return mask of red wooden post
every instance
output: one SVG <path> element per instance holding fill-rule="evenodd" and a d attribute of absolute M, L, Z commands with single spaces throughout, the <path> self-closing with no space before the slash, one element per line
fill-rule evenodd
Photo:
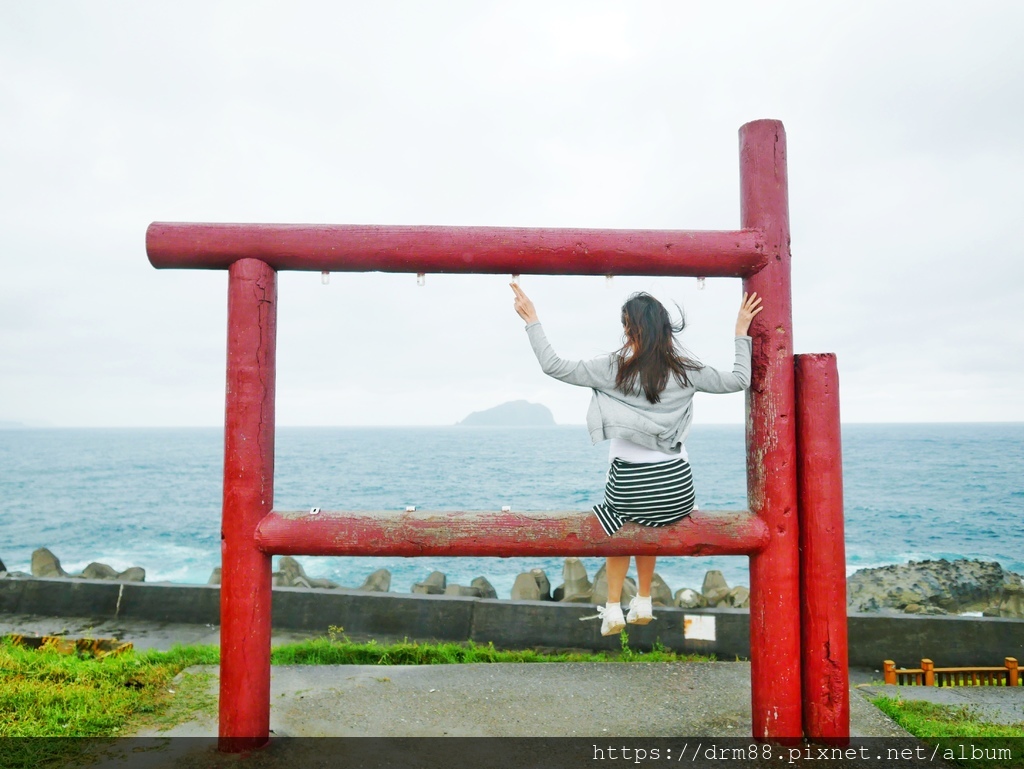
<path fill-rule="evenodd" d="M 741 227 L 763 230 L 769 262 L 760 272 L 744 279 L 744 290 L 764 297 L 764 308 L 751 325 L 754 348 L 752 384 L 747 396 L 747 452 L 748 496 L 750 509 L 767 523 L 773 540 L 762 552 L 751 556 L 751 658 L 753 737 L 761 740 L 802 737 L 800 670 L 799 554 L 794 403 L 790 247 L 785 130 L 780 121 L 764 120 L 747 123 L 740 130 L 741 192 Z"/>
<path fill-rule="evenodd" d="M 221 646 L 219 729 L 221 749 L 231 751 L 247 750 L 267 743 L 269 736 L 271 596 L 271 557 L 257 549 L 254 530 L 262 518 L 271 511 L 273 502 L 277 288 L 275 271 L 263 261 L 249 258 L 234 262 L 229 269 L 227 370 L 224 481 L 222 524 Z"/>
<path fill-rule="evenodd" d="M 838 373 L 835 354 L 801 354 L 795 356 L 795 373 L 800 521 L 800 546 L 803 718 L 805 735 L 811 739 L 848 740 L 850 715 L 847 629 L 843 490 Z"/>

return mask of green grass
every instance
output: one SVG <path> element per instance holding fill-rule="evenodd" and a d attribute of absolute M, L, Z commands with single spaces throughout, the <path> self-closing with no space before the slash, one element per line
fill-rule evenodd
<path fill-rule="evenodd" d="M 0 737 L 68 736 L 89 737 L 118 735 L 129 717 L 139 713 L 154 712 L 168 696 L 169 683 L 178 672 L 192 664 L 205 664 L 217 658 L 216 650 L 200 647 L 179 647 L 168 653 L 126 653 L 98 658 L 88 655 L 66 654 L 50 649 L 33 650 L 3 642 L 0 646 Z"/>
<path fill-rule="evenodd" d="M 970 755 L 972 748 L 971 741 L 983 738 L 984 743 L 977 743 L 977 747 L 988 750 L 1007 748 L 1013 749 L 1011 739 L 1024 737 L 1024 722 L 1013 725 L 994 724 L 984 721 L 968 707 L 958 707 L 898 698 L 878 697 L 871 702 L 907 731 L 931 745 L 939 744 L 940 750 L 951 749 L 958 758 L 961 753 L 960 744 L 965 745 L 965 754 Z M 1019 757 L 1004 761 L 998 758 L 991 758 L 994 754 L 975 760 L 968 759 L 954 763 L 973 769 L 1001 769 L 1020 766 Z"/>
<path fill-rule="evenodd" d="M 178 674 L 193 665 L 217 665 L 220 657 L 217 646 L 175 646 L 169 651 L 130 652 L 98 658 L 81 654 L 69 655 L 46 649 L 34 650 L 0 641 L 0 766 L 12 769 L 40 769 L 68 761 L 83 749 L 82 741 L 53 739 L 2 739 L 22 737 L 85 737 L 110 738 L 134 733 L 145 727 L 167 728 L 193 718 L 197 711 L 216 716 L 217 698 L 210 690 L 211 674 L 203 673 Z M 329 637 L 274 647 L 270 657 L 273 665 L 423 665 L 481 663 L 623 662 L 711 661 L 707 656 L 679 654 L 658 645 L 650 652 L 632 650 L 623 632 L 619 651 L 599 653 L 520 651 L 498 650 L 493 645 L 405 642 L 388 644 L 351 642 L 339 628 L 331 628 Z M 943 748 L 956 743 L 954 738 L 1024 738 L 1024 724 L 1005 726 L 982 722 L 970 710 L 882 697 L 872 702 L 910 733 L 932 744 L 940 740 Z M 978 769 L 1002 769 L 1013 764 L 988 759 L 963 765 Z"/>
<path fill-rule="evenodd" d="M 331 627 L 329 637 L 276 647 L 272 651 L 271 658 L 272 664 L 283 665 L 307 664 L 340 665 L 349 664 L 418 665 L 487 663 L 608 662 L 712 661 L 713 657 L 675 653 L 658 644 L 649 652 L 635 651 L 629 647 L 626 632 L 620 634 L 620 651 L 595 653 L 573 652 L 558 653 L 529 650 L 498 650 L 492 644 L 403 642 L 381 645 L 374 641 L 359 643 L 349 641 L 339 628 Z"/>
<path fill-rule="evenodd" d="M 133 734 L 146 727 L 167 728 L 192 719 L 198 711 L 216 716 L 217 698 L 210 690 L 211 674 L 181 672 L 194 665 L 219 665 L 218 646 L 175 646 L 169 651 L 130 652 L 98 658 L 85 654 L 64 654 L 52 649 L 29 649 L 0 640 L 0 767 L 7 769 L 38 769 L 65 764 L 90 746 L 82 740 L 57 738 L 110 738 Z M 659 646 L 647 653 L 630 650 L 625 632 L 621 637 L 621 650 L 611 653 L 552 653 L 498 650 L 492 645 L 405 642 L 392 644 L 356 643 L 346 638 L 340 628 L 331 627 L 330 637 L 273 647 L 270 661 L 276 665 L 415 665 L 491 663 L 710 661 L 706 656 L 678 654 Z"/>
<path fill-rule="evenodd" d="M 16 739 L 44 737 L 52 738 L 113 737 L 129 733 L 129 723 L 141 725 L 148 719 L 156 721 L 176 712 L 175 703 L 190 702 L 194 708 L 209 685 L 199 676 L 187 676 L 174 684 L 175 692 L 171 692 L 172 680 L 183 669 L 195 664 L 207 664 L 218 659 L 216 649 L 209 647 L 178 647 L 169 653 L 126 653 L 99 658 L 85 654 L 64 654 L 52 649 L 35 650 L 3 642 L 0 646 L 0 766 L 15 768 L 41 767 L 76 755 L 85 747 L 81 741 L 73 739 Z M 188 717 L 185 712 L 178 712 L 179 720 Z"/>

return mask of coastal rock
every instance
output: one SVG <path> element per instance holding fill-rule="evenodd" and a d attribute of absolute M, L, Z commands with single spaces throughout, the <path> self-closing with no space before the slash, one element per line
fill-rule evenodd
<path fill-rule="evenodd" d="M 729 597 L 731 590 L 727 590 L 724 588 L 719 588 L 703 595 L 708 601 L 708 606 L 718 606 L 724 604 Z"/>
<path fill-rule="evenodd" d="M 849 612 L 904 612 L 908 606 L 934 607 L 949 613 L 983 611 L 994 604 L 1000 604 L 1005 588 L 1022 585 L 1020 575 L 1004 570 L 998 563 L 975 560 L 958 559 L 951 562 L 944 559 L 858 570 L 847 579 L 847 606 Z"/>
<path fill-rule="evenodd" d="M 651 590 L 652 605 L 663 606 L 672 606 L 673 602 L 673 595 L 671 589 L 657 572 L 652 575 Z"/>
<path fill-rule="evenodd" d="M 706 571 L 701 590 L 702 594 L 706 597 L 712 592 L 723 589 L 727 591 L 730 589 L 721 571 L 719 570 L 710 570 Z"/>
<path fill-rule="evenodd" d="M 608 590 L 606 574 L 606 566 L 603 564 L 595 575 L 591 597 L 591 603 L 602 606 L 607 603 L 608 595 Z M 627 576 L 624 581 L 621 593 L 620 603 L 627 604 L 637 593 L 635 580 L 631 577 Z"/>
<path fill-rule="evenodd" d="M 445 595 L 449 595 L 465 597 L 474 597 L 478 598 L 482 597 L 480 589 L 476 587 L 453 584 L 446 586 L 444 593 Z"/>
<path fill-rule="evenodd" d="M 471 580 L 470 586 L 478 589 L 482 598 L 489 599 L 497 599 L 497 594 L 495 589 L 487 579 L 481 575 Z"/>
<path fill-rule="evenodd" d="M 675 593 L 674 605 L 680 608 L 688 609 L 697 608 L 702 608 L 707 606 L 707 599 L 700 593 L 689 588 L 683 588 Z"/>
<path fill-rule="evenodd" d="M 423 582 L 415 583 L 412 587 L 411 592 L 415 594 L 428 594 L 439 595 L 444 593 L 447 583 L 446 576 L 442 573 L 438 571 L 433 571 Z"/>
<path fill-rule="evenodd" d="M 999 607 L 999 617 L 1024 619 L 1024 587 L 1020 584 L 1010 584 L 1004 586 L 1002 597 Z"/>
<path fill-rule="evenodd" d="M 603 563 L 595 574 L 592 585 L 591 596 L 591 603 L 602 606 L 606 604 L 607 600 L 607 590 L 606 567 Z"/>
<path fill-rule="evenodd" d="M 542 569 L 535 568 L 528 572 L 522 573 L 517 576 L 513 585 L 510 596 L 512 600 L 535 600 L 548 601 L 552 600 L 550 593 L 550 582 L 546 574 Z"/>
<path fill-rule="evenodd" d="M 309 579 L 300 563 L 294 558 L 290 556 L 284 556 L 279 559 L 278 570 L 281 586 L 308 586 Z M 303 585 L 297 585 L 297 581 L 300 579 L 308 584 Z"/>
<path fill-rule="evenodd" d="M 565 559 L 563 566 L 563 583 L 554 591 L 553 600 L 573 603 L 580 602 L 590 602 L 592 584 L 589 579 L 584 565 L 578 558 L 570 557 Z"/>
<path fill-rule="evenodd" d="M 6 575 L 7 570 L 2 560 L 0 560 L 0 572 L 2 572 Z"/>
<path fill-rule="evenodd" d="M 59 560 L 52 552 L 45 548 L 41 548 L 33 551 L 31 558 L 31 570 L 32 576 L 45 578 L 52 577 L 66 577 L 69 575 L 62 568 Z"/>
<path fill-rule="evenodd" d="M 541 600 L 541 596 L 540 589 L 532 574 L 528 573 L 520 573 L 515 579 L 512 587 L 510 596 L 511 600 L 531 600 L 536 601 Z"/>
<path fill-rule="evenodd" d="M 87 579 L 118 579 L 118 572 L 109 565 L 98 562 L 92 562 L 82 570 L 81 577 Z"/>
<path fill-rule="evenodd" d="M 145 570 L 141 567 L 133 566 L 116 575 L 116 579 L 120 581 L 145 582 Z"/>
<path fill-rule="evenodd" d="M 749 589 L 744 586 L 736 586 L 731 590 L 726 598 L 725 603 L 734 608 L 749 608 Z"/>
<path fill-rule="evenodd" d="M 145 570 L 141 567 L 133 566 L 121 572 L 106 564 L 98 562 L 91 562 L 80 574 L 64 575 L 74 578 L 101 580 L 110 580 L 140 582 L 145 582 Z"/>
<path fill-rule="evenodd" d="M 701 591 L 702 594 L 707 601 L 707 605 L 714 607 L 725 601 L 729 595 L 731 590 L 720 570 L 710 570 L 706 572 Z"/>
<path fill-rule="evenodd" d="M 372 592 L 389 592 L 392 576 L 389 570 L 381 568 L 368 575 L 359 589 Z"/>
<path fill-rule="evenodd" d="M 529 572 L 520 573 L 515 579 L 510 596 L 512 600 L 531 600 L 550 601 L 550 583 L 544 571 L 536 567 Z"/>
<path fill-rule="evenodd" d="M 530 573 L 537 582 L 541 596 L 541 600 L 551 600 L 551 587 L 550 582 L 545 572 L 539 568 L 531 569 Z"/>
<path fill-rule="evenodd" d="M 731 590 L 719 588 L 711 591 L 704 595 L 707 601 L 709 606 L 714 607 L 724 604 L 728 597 Z"/>
<path fill-rule="evenodd" d="M 939 607 L 914 603 L 913 603 L 907 605 L 903 611 L 908 614 L 935 615 L 945 615 L 949 613 Z"/>
<path fill-rule="evenodd" d="M 313 578 L 308 580 L 311 587 L 317 589 L 336 589 L 341 586 L 332 580 L 324 578 Z"/>
<path fill-rule="evenodd" d="M 212 571 L 211 575 L 207 583 L 209 585 L 220 585 L 222 578 L 222 567 L 215 567 Z"/>
<path fill-rule="evenodd" d="M 339 587 L 338 583 L 328 579 L 311 578 L 305 573 L 304 569 L 296 559 L 290 556 L 285 556 L 280 558 L 277 571 L 272 573 L 272 586 L 277 587 L 293 587 L 323 589 L 334 589 Z"/>

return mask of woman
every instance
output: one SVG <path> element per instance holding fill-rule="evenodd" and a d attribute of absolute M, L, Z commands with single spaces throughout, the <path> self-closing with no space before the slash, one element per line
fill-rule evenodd
<path fill-rule="evenodd" d="M 746 389 L 750 383 L 751 340 L 747 333 L 752 319 L 762 310 L 760 297 L 744 294 L 735 329 L 735 359 L 732 373 L 720 372 L 685 356 L 675 342 L 674 334 L 683 331 L 684 321 L 674 325 L 665 307 L 648 293 L 634 293 L 621 308 L 625 342 L 617 352 L 587 361 L 570 361 L 559 358 L 547 340 L 533 304 L 517 284 L 512 284 L 515 311 L 525 322 L 528 335 L 543 372 L 561 381 L 594 389 L 586 420 L 593 443 L 610 440 L 609 467 L 604 502 L 593 508 L 604 531 L 611 536 L 627 521 L 649 526 L 666 526 L 680 521 L 693 511 L 695 496 L 684 444 L 692 422 L 692 400 L 695 392 L 728 393 Z M 621 592 L 631 556 L 609 556 L 605 562 L 608 587 L 607 605 L 598 611 L 602 619 L 602 635 L 616 635 L 628 624 L 648 624 L 653 618 L 650 588 L 657 556 L 636 556 L 637 594 L 631 601 L 625 618 L 621 606 Z"/>

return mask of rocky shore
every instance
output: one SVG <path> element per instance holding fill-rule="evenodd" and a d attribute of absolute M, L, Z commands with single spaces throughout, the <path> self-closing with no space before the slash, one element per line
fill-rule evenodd
<path fill-rule="evenodd" d="M 849 577 L 847 583 L 847 605 L 850 612 L 878 612 L 939 615 L 948 614 L 979 613 L 984 616 L 1024 618 L 1024 581 L 1019 574 L 1005 570 L 996 562 L 960 559 L 950 561 L 939 559 L 860 570 Z"/>
<path fill-rule="evenodd" d="M 994 562 L 960 559 L 949 561 L 942 559 L 858 570 L 847 579 L 847 604 L 849 612 L 926 614 L 930 615 L 975 613 L 985 616 L 1024 619 L 1024 578 Z M 517 575 L 510 594 L 512 600 L 532 600 L 603 605 L 607 599 L 607 584 L 603 565 L 591 578 L 578 558 L 565 558 L 561 584 L 554 588 L 545 570 L 535 569 Z M 719 570 L 708 570 L 699 590 L 688 586 L 673 591 L 656 572 L 652 586 L 652 598 L 655 605 L 689 608 L 718 607 L 749 608 L 749 589 L 743 586 L 730 587 Z M 17 572 L 8 573 L 0 560 L 0 578 L 34 577 L 128 581 L 145 581 L 145 569 L 135 566 L 120 572 L 101 562 L 92 562 L 79 574 L 70 574 L 63 569 L 57 556 L 43 547 L 32 553 L 31 575 Z M 497 599 L 496 590 L 484 576 L 475 577 L 468 585 L 449 584 L 444 573 L 434 571 L 412 587 L 412 593 Z M 309 577 L 296 559 L 288 556 L 277 558 L 273 586 L 333 589 L 343 587 L 332 580 Z M 384 568 L 371 573 L 357 589 L 372 592 L 390 592 L 391 574 Z M 634 580 L 627 576 L 622 599 L 628 600 L 637 593 Z M 215 568 L 207 584 L 220 584 L 220 568 Z"/>

